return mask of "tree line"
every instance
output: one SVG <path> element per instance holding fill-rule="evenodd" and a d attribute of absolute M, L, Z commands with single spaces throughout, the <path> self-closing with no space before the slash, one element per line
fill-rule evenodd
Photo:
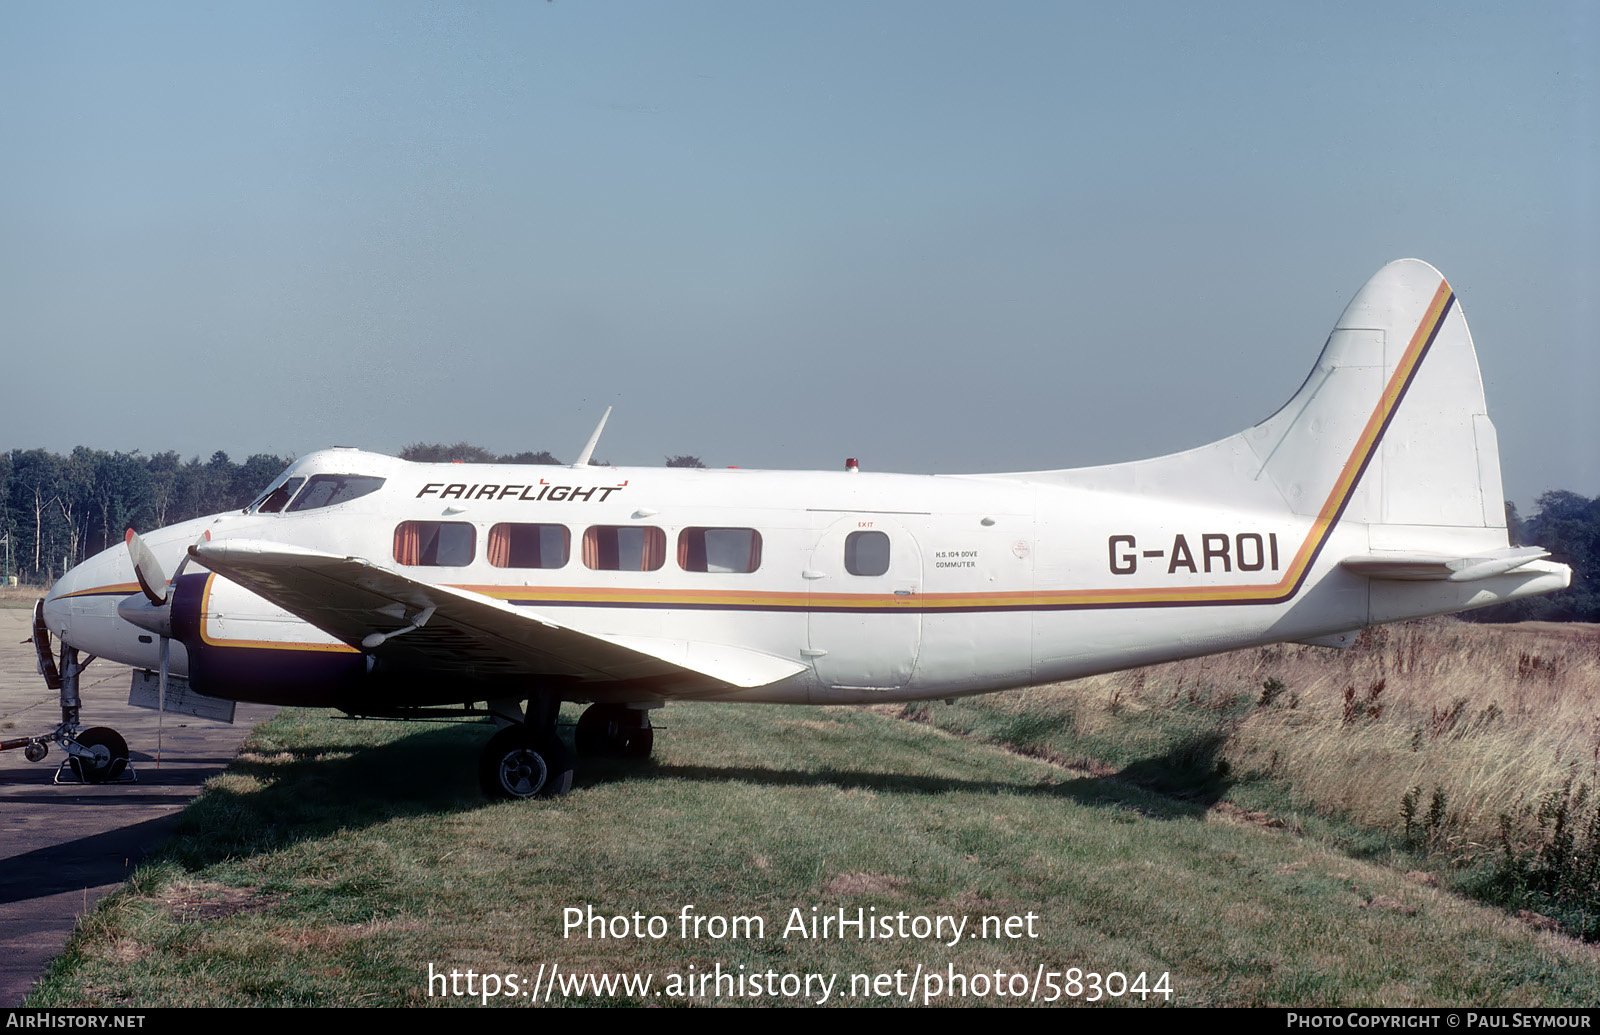
<path fill-rule="evenodd" d="M 47 585 L 82 560 L 122 541 L 126 528 L 146 531 L 194 518 L 247 507 L 293 459 L 258 453 L 237 464 L 222 450 L 203 461 L 197 456 L 184 462 L 176 451 L 153 454 L 110 452 L 79 446 L 65 456 L 41 449 L 0 451 L 0 552 L 0 565 L 10 561 L 7 573 L 24 584 Z M 402 458 L 414 460 L 554 464 L 561 461 L 544 451 L 499 456 L 467 443 L 448 445 L 417 443 L 402 451 Z M 703 466 L 695 456 L 667 457 L 669 466 Z"/>
<path fill-rule="evenodd" d="M 0 452 L 0 539 L 9 541 L 10 574 L 26 584 L 46 585 L 77 562 L 121 540 L 127 527 L 147 530 L 248 505 L 290 461 L 260 453 L 239 464 L 219 450 L 207 462 L 195 457 L 185 463 L 175 451 L 155 454 L 111 452 L 80 446 L 65 456 L 38 449 Z"/>
<path fill-rule="evenodd" d="M 561 465 L 562 461 L 547 451 L 527 452 L 497 455 L 482 447 L 463 441 L 448 445 L 436 443 L 412 443 L 399 452 L 399 459 L 418 462 L 444 462 Z M 669 455 L 665 457 L 665 467 L 702 468 L 706 466 L 696 455 Z M 591 459 L 590 466 L 610 466 L 609 462 Z"/>
<path fill-rule="evenodd" d="M 1507 525 L 1512 545 L 1537 545 L 1550 551 L 1552 558 L 1573 568 L 1570 587 L 1557 593 L 1519 600 L 1468 613 L 1466 617 L 1485 622 L 1509 622 L 1530 620 L 1600 622 L 1600 497 L 1590 499 L 1567 490 L 1554 490 L 1538 496 L 1536 513 L 1524 520 L 1513 503 L 1506 502 Z"/>

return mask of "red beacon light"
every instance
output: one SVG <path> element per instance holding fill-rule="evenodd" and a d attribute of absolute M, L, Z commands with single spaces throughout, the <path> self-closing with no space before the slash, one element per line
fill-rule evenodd
<path fill-rule="evenodd" d="M 859 465 L 856 458 L 847 458 L 845 462 L 845 470 L 849 473 L 859 473 Z"/>

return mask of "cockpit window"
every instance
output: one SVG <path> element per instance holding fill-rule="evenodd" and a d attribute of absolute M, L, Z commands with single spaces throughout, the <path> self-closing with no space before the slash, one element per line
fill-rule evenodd
<path fill-rule="evenodd" d="M 296 512 L 317 509 L 351 501 L 376 491 L 384 484 L 384 479 L 380 477 L 349 475 L 317 475 L 312 477 L 287 507 L 288 512 Z"/>
<path fill-rule="evenodd" d="M 285 505 L 303 483 L 305 479 L 301 477 L 294 477 L 287 480 L 272 489 L 261 497 L 253 508 L 256 513 L 276 513 L 282 510 Z"/>

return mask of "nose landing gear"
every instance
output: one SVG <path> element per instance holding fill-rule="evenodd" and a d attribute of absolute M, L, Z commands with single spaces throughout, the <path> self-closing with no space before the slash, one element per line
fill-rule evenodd
<path fill-rule="evenodd" d="M 134 782 L 136 777 L 129 764 L 129 752 L 124 737 L 108 727 L 83 728 L 80 722 L 79 676 L 93 660 L 93 656 L 80 660 L 77 650 L 62 644 L 59 667 L 51 652 L 49 633 L 43 619 L 43 604 L 41 600 L 35 606 L 32 641 L 35 646 L 39 671 L 50 688 L 59 691 L 62 722 L 49 733 L 0 741 L 0 750 L 23 748 L 25 757 L 32 762 L 42 761 L 48 756 L 50 743 L 61 745 L 68 754 L 55 775 L 55 783 L 91 783 Z"/>
<path fill-rule="evenodd" d="M 82 783 L 100 783 L 117 782 L 129 769 L 128 749 L 125 740 L 116 731 L 106 727 L 94 727 L 77 734 L 67 745 L 69 755 L 63 764 L 63 769 L 70 769 Z M 57 782 L 63 782 L 58 771 Z"/>

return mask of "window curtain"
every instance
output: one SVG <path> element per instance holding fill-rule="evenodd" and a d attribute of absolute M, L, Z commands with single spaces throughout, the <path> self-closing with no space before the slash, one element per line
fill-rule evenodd
<path fill-rule="evenodd" d="M 652 571 L 659 569 L 664 563 L 666 543 L 664 533 L 660 528 L 645 528 L 642 555 L 642 565 L 641 570 Z"/>
<path fill-rule="evenodd" d="M 705 540 L 706 532 L 705 528 L 690 528 L 682 531 L 679 538 L 677 559 L 680 569 L 687 571 L 703 572 L 707 570 L 706 544 Z"/>
<path fill-rule="evenodd" d="M 421 530 L 418 522 L 402 522 L 395 530 L 393 551 L 396 563 L 414 566 L 421 564 Z"/>
<path fill-rule="evenodd" d="M 488 560 L 491 565 L 500 568 L 511 567 L 512 539 L 511 531 L 515 526 L 507 524 L 497 524 L 491 527 L 488 544 Z"/>

